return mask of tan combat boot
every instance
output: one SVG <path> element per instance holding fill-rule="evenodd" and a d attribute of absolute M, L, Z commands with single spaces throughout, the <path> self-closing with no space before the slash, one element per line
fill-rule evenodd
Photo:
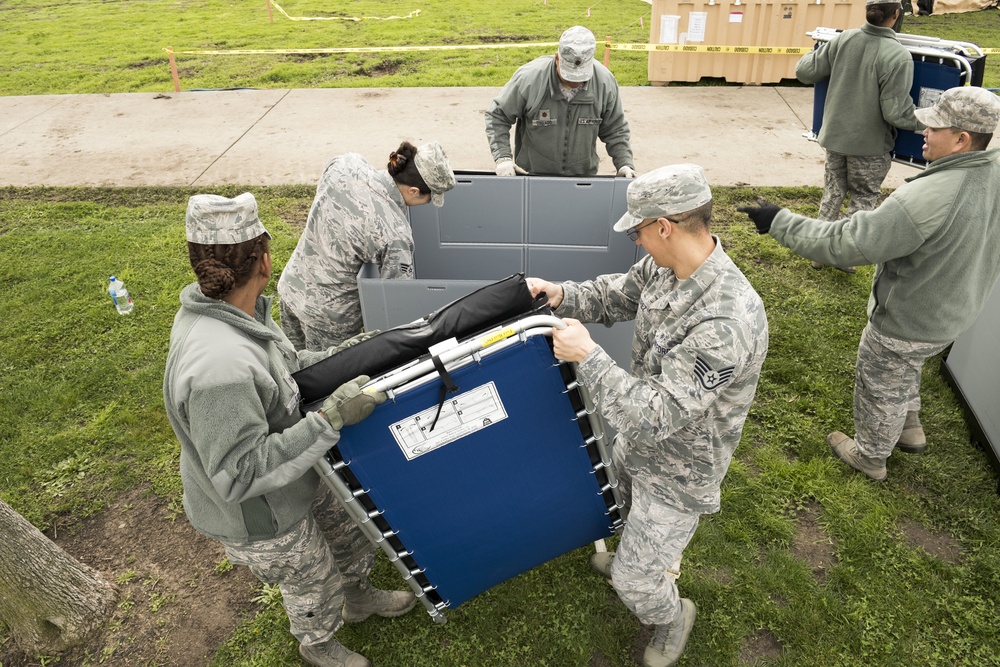
<path fill-rule="evenodd" d="M 679 614 L 671 624 L 656 626 L 656 631 L 650 643 L 645 649 L 643 657 L 643 667 L 671 667 L 679 661 L 685 649 L 696 618 L 696 606 L 690 599 L 680 598 L 681 608 Z"/>
<path fill-rule="evenodd" d="M 306 663 L 315 667 L 371 667 L 371 662 L 359 654 L 351 651 L 334 639 L 330 640 L 321 644 L 305 645 L 299 644 L 299 654 Z"/>
<path fill-rule="evenodd" d="M 927 448 L 926 436 L 919 420 L 918 412 L 908 411 L 906 417 L 902 432 L 897 443 L 897 448 L 906 453 L 913 454 L 922 454 L 926 452 Z"/>
<path fill-rule="evenodd" d="M 887 476 L 887 472 L 884 461 L 870 459 L 859 452 L 856 442 L 841 432 L 833 432 L 827 436 L 827 441 L 835 455 L 857 471 L 861 472 L 869 478 L 875 481 L 884 481 Z"/>
<path fill-rule="evenodd" d="M 342 614 L 345 621 L 351 623 L 357 623 L 363 621 L 373 615 L 389 618 L 399 617 L 407 613 L 415 606 L 417 601 L 413 592 L 407 591 L 388 591 L 374 588 L 367 581 L 361 584 L 349 585 L 344 588 L 345 601 Z"/>
<path fill-rule="evenodd" d="M 609 580 L 612 578 L 611 571 L 611 565 L 614 559 L 615 552 L 599 552 L 590 556 L 590 563 L 593 570 L 602 575 Z"/>

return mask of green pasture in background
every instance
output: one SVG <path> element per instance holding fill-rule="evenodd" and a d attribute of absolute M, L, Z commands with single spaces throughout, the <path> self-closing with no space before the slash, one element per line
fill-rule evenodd
<path fill-rule="evenodd" d="M 854 277 L 831 269 L 818 271 L 753 228 L 734 207 L 760 196 L 814 215 L 819 189 L 716 189 L 715 231 L 764 299 L 770 321 L 770 349 L 753 409 L 723 488 L 722 512 L 704 518 L 685 558 L 680 590 L 698 603 L 699 619 L 681 667 L 772 665 L 787 667 L 988 667 L 1000 664 L 1000 507 L 995 478 L 984 453 L 970 444 L 960 406 L 939 373 L 940 357 L 929 361 L 923 380 L 923 419 L 931 449 L 926 456 L 892 455 L 886 484 L 873 484 L 831 456 L 824 436 L 835 429 L 850 432 L 854 360 L 873 269 L 864 266 Z M 184 243 L 184 211 L 189 189 L 104 189 L 0 188 L 0 286 L 6 304 L 0 323 L 0 497 L 40 528 L 68 527 L 100 511 L 124 491 L 149 483 L 182 522 L 177 445 L 163 411 L 161 386 L 169 333 L 181 288 L 192 280 Z M 648 636 L 586 562 L 593 549 L 586 546 L 498 586 L 448 613 L 448 625 L 437 627 L 421 609 L 392 621 L 377 618 L 344 628 L 337 636 L 378 664 L 414 667 L 628 667 Z M 234 633 L 212 661 L 215 667 L 292 667 L 300 664 L 284 613 L 273 600 Z M 290 253 L 314 192 L 304 186 L 252 188 L 273 241 L 275 281 Z M 111 273 L 121 276 L 135 298 L 134 313 L 119 317 L 105 290 Z M 383 557 L 375 578 L 386 587 L 405 586 Z M 232 197 L 244 189 L 227 185 L 216 192 Z"/>
<path fill-rule="evenodd" d="M 177 50 L 295 49 L 469 45 L 554 42 L 565 28 L 578 23 L 591 29 L 599 39 L 598 58 L 604 52 L 601 43 L 607 37 L 618 43 L 648 42 L 652 7 L 641 0 L 374 0 L 284 0 L 278 4 L 292 17 L 373 17 L 406 16 L 419 9 L 416 17 L 393 20 L 363 20 L 291 21 L 275 9 L 270 23 L 265 0 L 18 0 L 0 3 L 0 52 L 5 56 L 0 72 L 0 95 L 88 93 L 170 92 L 174 88 L 164 46 Z M 502 86 L 521 63 L 553 51 L 550 47 L 490 48 L 471 50 L 335 54 L 177 55 L 182 89 L 450 86 Z M 905 18 L 904 32 L 970 42 L 986 47 L 1000 47 L 1000 12 L 989 10 L 962 14 Z M 648 85 L 646 52 L 612 51 L 611 68 L 622 86 Z M 985 87 L 1000 87 L 1000 53 L 987 57 Z"/>

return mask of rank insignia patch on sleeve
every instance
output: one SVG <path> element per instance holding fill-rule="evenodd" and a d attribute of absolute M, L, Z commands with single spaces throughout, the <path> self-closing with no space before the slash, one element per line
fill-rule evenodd
<path fill-rule="evenodd" d="M 697 356 L 694 373 L 698 381 L 705 390 L 712 391 L 727 383 L 731 378 L 735 370 L 735 366 L 729 366 L 717 370 L 712 368 L 700 355 Z"/>

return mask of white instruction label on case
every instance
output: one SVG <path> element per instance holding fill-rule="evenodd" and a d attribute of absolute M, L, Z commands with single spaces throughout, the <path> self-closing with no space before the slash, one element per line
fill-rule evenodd
<path fill-rule="evenodd" d="M 503 420 L 508 416 L 497 391 L 493 381 L 456 396 L 446 397 L 439 414 L 437 405 L 390 425 L 389 429 L 407 459 L 411 460 Z M 438 421 L 434 425 L 435 415 Z"/>

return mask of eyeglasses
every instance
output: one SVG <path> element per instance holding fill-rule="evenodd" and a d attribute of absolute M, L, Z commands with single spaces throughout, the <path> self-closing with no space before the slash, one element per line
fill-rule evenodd
<path fill-rule="evenodd" d="M 637 239 L 641 230 L 657 222 L 661 217 L 677 225 L 677 221 L 671 219 L 664 216 L 652 219 L 650 222 L 626 230 L 626 234 L 630 240 L 634 243 Z"/>
<path fill-rule="evenodd" d="M 650 222 L 633 227 L 627 230 L 626 234 L 631 242 L 635 242 L 637 240 L 640 230 L 656 222 L 657 219 L 652 219 Z"/>

